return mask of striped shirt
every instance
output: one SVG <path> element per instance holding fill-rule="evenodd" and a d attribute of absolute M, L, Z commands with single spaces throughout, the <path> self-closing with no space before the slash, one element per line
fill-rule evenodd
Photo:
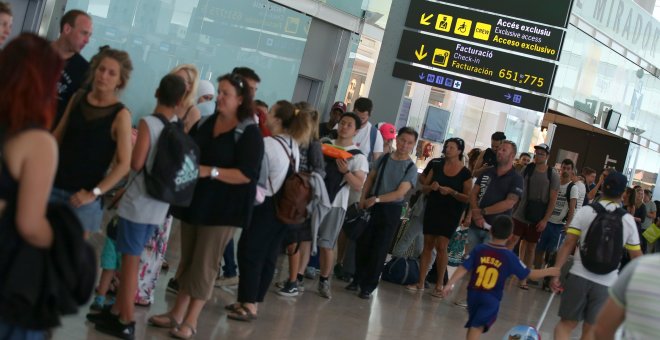
<path fill-rule="evenodd" d="M 616 282 L 610 289 L 610 296 L 618 305 L 625 309 L 624 339 L 657 339 L 660 332 L 660 324 L 657 319 L 660 314 L 660 291 L 657 286 L 660 281 L 660 253 L 641 257 L 629 263 L 621 273 Z"/>

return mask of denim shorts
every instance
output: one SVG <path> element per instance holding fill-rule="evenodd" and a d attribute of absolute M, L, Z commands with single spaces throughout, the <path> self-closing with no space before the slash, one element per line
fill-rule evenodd
<path fill-rule="evenodd" d="M 123 254 L 135 256 L 140 256 L 148 242 L 154 234 L 157 225 L 153 224 L 148 224 L 136 223 L 123 218 L 119 216 L 116 245 L 117 251 Z"/>
<path fill-rule="evenodd" d="M 100 231 L 103 216 L 103 212 L 100 198 L 90 203 L 74 209 L 70 204 L 70 198 L 75 193 L 60 189 L 54 188 L 53 187 L 49 202 L 52 203 L 64 203 L 70 205 L 82 224 L 84 230 L 91 233 Z"/>
<path fill-rule="evenodd" d="M 467 242 L 467 250 L 470 251 L 480 244 L 486 243 L 486 242 L 490 241 L 490 232 L 487 230 L 479 228 L 475 226 L 471 225 L 468 229 Z"/>
<path fill-rule="evenodd" d="M 115 241 L 108 237 L 106 237 L 106 240 L 100 256 L 100 265 L 102 269 L 107 270 L 119 270 L 121 261 L 121 253 L 118 252 L 116 246 L 116 241 Z"/>

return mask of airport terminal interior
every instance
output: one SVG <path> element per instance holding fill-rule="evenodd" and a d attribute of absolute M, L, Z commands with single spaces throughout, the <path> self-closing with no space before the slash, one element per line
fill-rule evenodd
<path fill-rule="evenodd" d="M 199 97 L 210 96 L 205 112 L 196 96 L 194 103 L 202 117 L 220 112 L 221 76 L 239 92 L 249 85 L 251 94 L 273 112 L 253 110 L 263 135 L 282 100 L 292 103 L 305 102 L 316 111 L 323 130 L 343 129 L 344 114 L 352 111 L 371 130 L 353 138 L 353 148 L 363 150 L 367 170 L 379 172 L 379 161 L 371 161 L 377 148 L 393 160 L 405 147 L 420 176 L 426 176 L 437 160 L 459 148 L 461 166 L 469 167 L 477 181 L 473 167 L 502 164 L 502 145 L 515 145 L 512 166 L 524 187 L 531 185 L 522 168 L 536 157 L 544 157 L 549 173 L 545 190 L 562 185 L 555 210 L 549 206 L 547 213 L 573 214 L 578 214 L 582 202 L 573 210 L 562 173 L 569 162 L 573 172 L 570 182 L 584 182 L 582 196 L 586 206 L 592 186 L 617 173 L 633 196 L 640 195 L 635 207 L 660 201 L 660 0 L 555 0 L 549 1 L 499 0 L 0 0 L 11 8 L 11 16 L 0 9 L 0 24 L 13 17 L 13 25 L 0 42 L 0 53 L 7 53 L 12 42 L 27 31 L 56 43 L 75 30 L 76 19 L 67 24 L 65 14 L 78 9 L 90 25 L 82 44 L 70 53 L 89 62 L 105 46 L 127 53 L 133 66 L 129 81 L 115 94 L 130 112 L 133 128 L 151 114 L 156 103 L 154 93 L 164 75 L 194 68 L 193 79 L 184 79 L 189 93 L 192 82 Z M 321 292 L 319 259 L 312 260 L 296 296 L 285 296 L 275 283 L 288 282 L 289 265 L 284 244 L 279 248 L 274 277 L 254 319 L 246 306 L 230 312 L 224 308 L 240 299 L 238 283 L 215 286 L 194 327 L 180 325 L 181 332 L 195 330 L 195 339 L 465 339 L 467 321 L 473 322 L 465 305 L 467 289 L 458 282 L 448 297 L 432 283 L 417 291 L 411 285 L 381 280 L 376 290 L 366 292 L 345 290 L 350 281 L 335 271 L 329 275 L 330 292 Z M 503 293 L 495 321 L 481 339 L 553 339 L 559 320 L 560 295 L 512 276 L 502 281 Z M 150 326 L 149 317 L 169 312 L 176 305 L 177 295 L 169 289 L 183 255 L 181 224 L 176 218 L 166 236 L 154 243 L 168 248 L 157 256 L 166 266 L 154 270 L 153 302 L 136 303 L 134 339 L 169 339 L 169 329 Z M 404 257 L 418 269 L 427 232 L 420 229 L 403 256 L 394 252 L 414 220 L 413 186 L 391 209 L 402 210 L 388 244 L 386 261 Z M 86 318 L 95 296 L 51 330 L 53 340 L 116 339 L 99 331 Z M 654 209 L 646 208 L 636 223 L 639 235 L 628 240 L 627 249 L 642 247 L 647 254 L 660 250 L 660 231 Z M 438 237 L 448 242 L 461 241 L 459 262 L 466 258 L 461 230 L 488 233 L 485 207 L 476 203 L 481 210 L 465 222 L 459 217 L 452 237 Z M 105 207 L 103 221 L 88 238 L 99 260 L 106 246 L 107 224 L 114 213 Z M 470 207 L 472 191 L 462 193 L 462 181 L 457 190 L 443 188 L 442 195 Z M 344 204 L 360 202 L 360 193 L 348 178 Z M 232 257 L 241 252 L 241 233 L 235 233 Z M 363 171 L 337 165 L 342 177 Z M 213 167 L 206 176 L 221 178 L 224 170 Z M 448 277 L 463 267 L 451 261 L 451 250 Z M 511 215 L 519 206 L 512 204 L 497 213 Z M 568 338 L 579 339 L 583 331 L 580 324 Z M 343 247 L 344 232 L 329 242 Z M 244 311 L 248 320 L 238 321 L 228 318 Z M 565 239 L 568 226 L 552 240 L 556 243 Z M 405 135 L 415 136 L 410 147 L 401 144 Z M 0 314 L 0 340 L 8 327 Z M 304 109 L 296 106 L 291 121 Z M 94 201 L 103 194 L 93 189 Z M 366 111 L 364 97 L 373 105 Z M 626 336 L 621 326 L 616 337 Z M 559 242 L 549 254 L 562 248 Z M 488 151 L 495 161 L 487 163 Z M 489 184 L 482 183 L 481 196 Z M 60 81 L 58 91 L 67 91 Z"/>

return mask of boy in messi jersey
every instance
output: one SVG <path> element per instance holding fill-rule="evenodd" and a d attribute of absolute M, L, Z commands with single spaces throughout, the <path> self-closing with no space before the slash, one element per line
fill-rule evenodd
<path fill-rule="evenodd" d="M 469 319 L 465 326 L 468 330 L 466 339 L 477 339 L 490 328 L 496 319 L 506 279 L 511 275 L 516 275 L 519 280 L 528 279 L 536 280 L 548 276 L 559 275 L 559 269 L 555 267 L 537 270 L 531 270 L 526 267 L 513 252 L 507 249 L 506 243 L 513 230 L 513 222 L 510 217 L 503 215 L 496 217 L 490 231 L 492 240 L 488 243 L 477 245 L 463 263 L 456 271 L 443 289 L 443 293 L 445 297 L 449 295 L 455 283 L 461 279 L 466 273 L 471 272 L 471 276 L 468 288 L 468 305 Z"/>

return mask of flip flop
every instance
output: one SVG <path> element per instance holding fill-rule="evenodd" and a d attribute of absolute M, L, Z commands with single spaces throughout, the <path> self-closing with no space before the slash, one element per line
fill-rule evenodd
<path fill-rule="evenodd" d="M 171 337 L 179 339 L 190 339 L 195 336 L 196 332 L 197 333 L 196 329 L 189 324 L 184 322 L 178 327 L 171 329 L 169 333 Z M 182 331 L 184 326 L 185 327 L 189 329 L 190 329 L 191 333 L 189 334 L 184 334 Z"/>
<path fill-rule="evenodd" d="M 253 313 L 244 307 L 241 306 L 240 309 L 231 312 L 227 315 L 228 319 L 230 319 L 238 321 L 249 322 L 257 319 L 257 314 Z"/>
<path fill-rule="evenodd" d="M 180 325 L 173 316 L 169 313 L 164 313 L 166 314 L 155 315 L 151 317 L 148 319 L 148 323 L 153 326 L 160 328 L 178 328 Z M 160 318 L 167 319 L 165 320 L 157 320 Z"/>
<path fill-rule="evenodd" d="M 442 290 L 433 289 L 435 290 L 429 294 L 433 297 L 442 299 L 444 296 L 442 294 Z"/>
<path fill-rule="evenodd" d="M 523 284 L 519 285 L 519 288 L 523 290 L 527 291 L 529 290 L 529 286 L 526 284 Z"/>
<path fill-rule="evenodd" d="M 232 312 L 236 312 L 241 309 L 242 309 L 242 304 L 237 302 L 235 303 L 229 304 L 225 306 L 224 307 L 225 310 Z"/>

